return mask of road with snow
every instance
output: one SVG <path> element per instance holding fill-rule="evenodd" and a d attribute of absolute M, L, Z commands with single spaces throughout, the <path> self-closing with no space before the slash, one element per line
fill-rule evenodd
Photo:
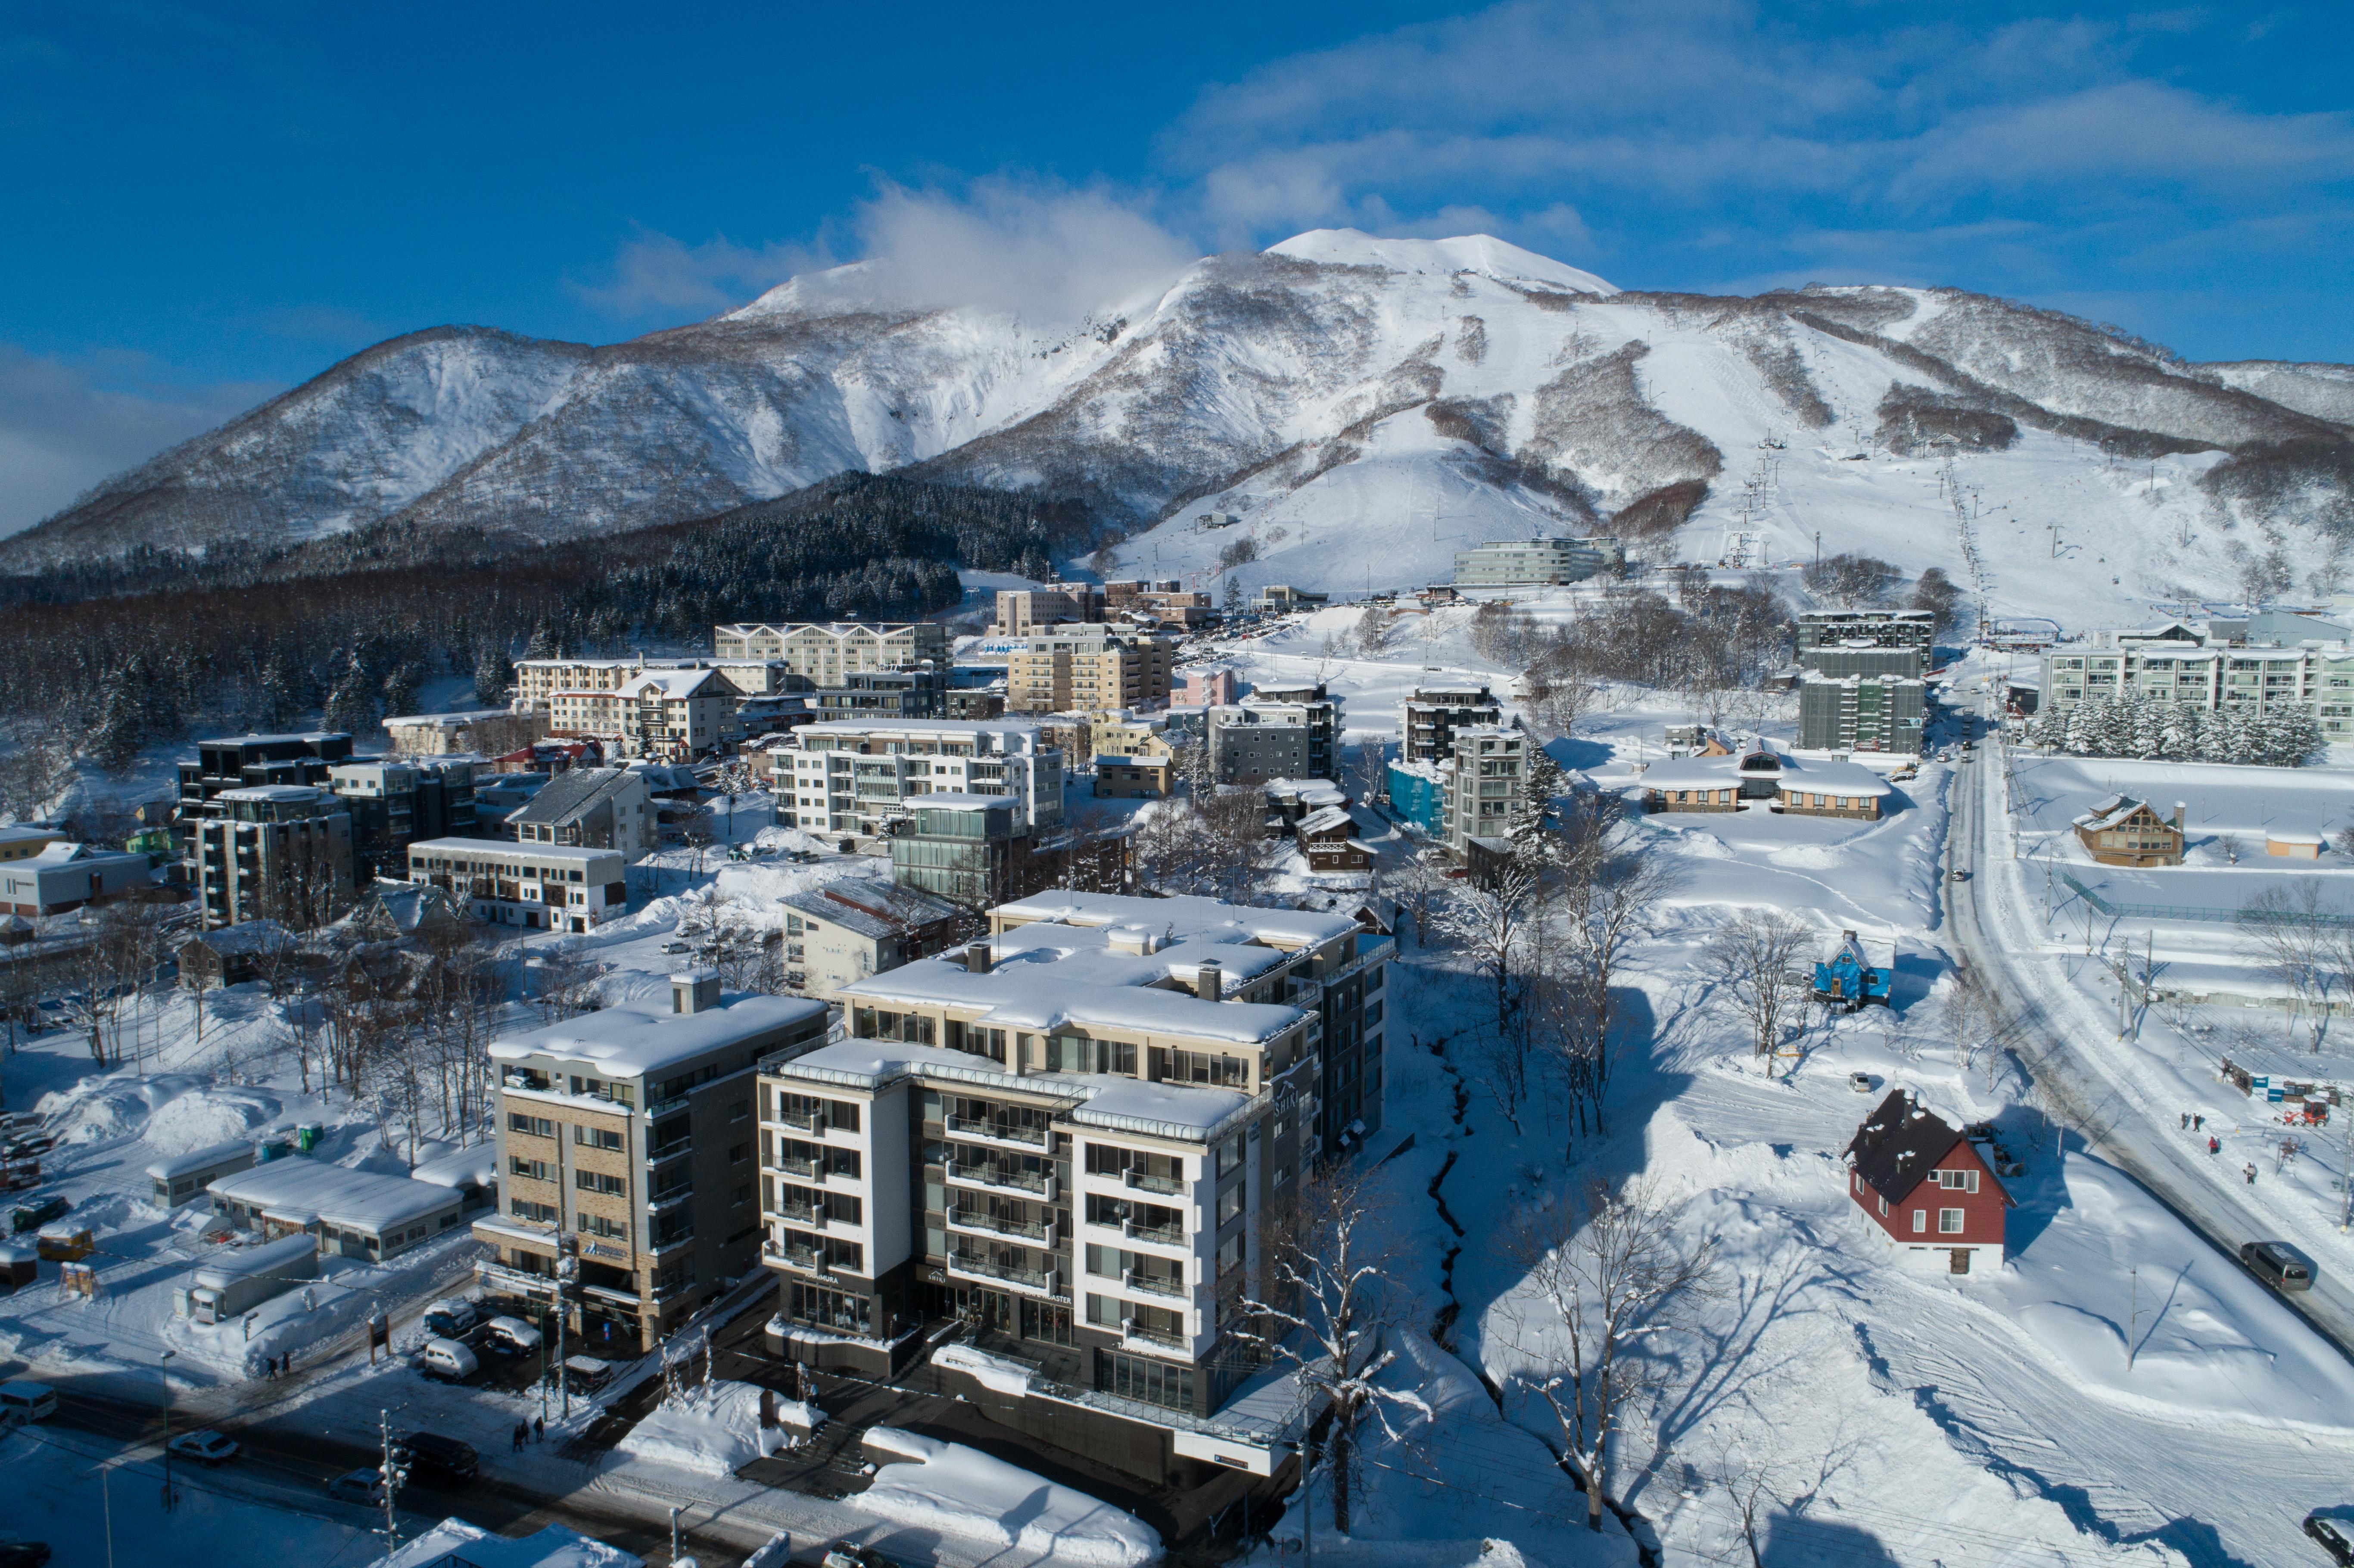
<path fill-rule="evenodd" d="M 1959 959 L 1989 980 L 2021 1026 L 2014 1051 L 2063 1120 L 2073 1125 L 2088 1149 L 2139 1182 L 2202 1237 L 2236 1262 L 2239 1246 L 2249 1240 L 2280 1238 L 2280 1227 L 2225 1171 L 2210 1167 L 2202 1146 L 2161 1125 L 2117 1080 L 2104 1052 L 2083 1048 L 2089 1032 L 2115 1027 L 2059 974 L 2037 938 L 2010 839 L 2012 825 L 2000 796 L 2005 763 L 1998 742 L 1957 769 L 1952 789 L 1949 856 L 1967 879 L 1946 882 L 1947 927 Z M 2282 1298 L 2341 1352 L 2354 1360 L 2354 1278 L 2317 1266 L 2315 1288 Z"/>

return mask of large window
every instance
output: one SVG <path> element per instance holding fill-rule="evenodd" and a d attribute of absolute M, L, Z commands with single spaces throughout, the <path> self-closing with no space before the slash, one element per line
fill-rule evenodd
<path fill-rule="evenodd" d="M 1157 1406 L 1189 1411 L 1194 1407 L 1194 1370 L 1189 1366 L 1178 1366 L 1119 1351 L 1104 1352 L 1109 1361 L 1109 1392 Z"/>
<path fill-rule="evenodd" d="M 787 1319 L 831 1330 L 864 1335 L 870 1330 L 869 1300 L 865 1296 L 794 1281 L 790 1283 L 787 1295 Z"/>

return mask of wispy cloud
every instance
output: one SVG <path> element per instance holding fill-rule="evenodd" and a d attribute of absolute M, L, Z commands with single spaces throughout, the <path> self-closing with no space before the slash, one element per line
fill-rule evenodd
<path fill-rule="evenodd" d="M 746 247 L 722 237 L 692 245 L 665 234 L 641 228 L 618 249 L 608 283 L 574 286 L 580 296 L 606 313 L 622 320 L 710 313 L 734 306 L 779 282 L 814 260 L 811 251 L 777 243 Z"/>
<path fill-rule="evenodd" d="M 219 423 L 272 393 L 276 387 L 239 383 L 175 389 L 141 374 L 153 369 L 134 359 L 118 359 L 104 365 L 76 365 L 31 354 L 0 342 L 0 470 L 9 480 L 0 490 L 0 535 L 13 534 L 61 509 L 99 481 Z"/>

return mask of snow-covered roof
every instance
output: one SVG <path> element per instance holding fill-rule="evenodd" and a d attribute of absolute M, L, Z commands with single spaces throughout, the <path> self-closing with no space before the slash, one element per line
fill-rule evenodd
<path fill-rule="evenodd" d="M 1173 930 L 1178 937 L 1200 936 L 1233 941 L 1245 940 L 1285 947 L 1316 946 L 1356 930 L 1352 921 L 1327 913 L 1232 905 L 1198 895 L 1161 898 L 1054 889 L 996 906 L 996 915 L 1034 921 L 1057 921 L 1077 927 L 1128 925 L 1152 931 Z"/>
<path fill-rule="evenodd" d="M 1303 805 L 1325 806 L 1346 804 L 1346 795 L 1340 786 L 1327 779 L 1297 779 L 1287 778 L 1269 779 L 1260 787 L 1263 794 L 1273 797 L 1296 800 Z"/>
<path fill-rule="evenodd" d="M 92 862 L 101 860 L 145 859 L 144 855 L 74 842 L 51 842 L 33 855 L 21 858 L 13 863 L 19 868 L 46 868 L 79 862 Z"/>
<path fill-rule="evenodd" d="M 1003 735 L 1035 735 L 1037 726 L 1031 720 L 1011 717 L 985 720 L 954 720 L 892 717 L 869 719 L 854 718 L 823 720 L 815 726 L 806 726 L 804 732 L 823 735 L 845 734 Z"/>
<path fill-rule="evenodd" d="M 976 1022 L 1049 1033 L 1068 1025 L 1116 1028 L 1203 1040 L 1257 1045 L 1275 1038 L 1308 1017 L 1301 1010 L 1288 1005 L 1205 1001 L 1188 992 L 1154 989 L 1140 983 L 1105 983 L 1076 968 L 1016 963 L 975 975 L 961 963 L 929 958 L 844 986 L 839 994 L 846 1006 L 864 1001 L 915 1003 L 978 1010 Z"/>
<path fill-rule="evenodd" d="M 2075 818 L 2072 825 L 2091 831 L 2104 831 L 2120 826 L 2137 812 L 2147 807 L 2164 822 L 2163 816 L 2145 800 L 2120 793 L 2111 795 L 2097 802 L 2085 813 Z"/>
<path fill-rule="evenodd" d="M 251 1140 L 240 1139 L 217 1143 L 154 1162 L 145 1168 L 144 1173 L 153 1180 L 166 1181 L 241 1158 L 250 1162 L 253 1157 L 253 1146 Z"/>
<path fill-rule="evenodd" d="M 317 1240 L 306 1234 L 284 1237 L 251 1247 L 239 1248 L 211 1255 L 195 1271 L 194 1284 L 218 1290 L 237 1280 L 248 1278 L 307 1255 L 315 1256 L 318 1249 Z"/>
<path fill-rule="evenodd" d="M 504 720 L 518 716 L 512 710 L 493 708 L 428 715 L 415 715 L 387 717 L 380 722 L 388 728 L 394 726 L 448 728 L 465 727 L 485 720 Z"/>
<path fill-rule="evenodd" d="M 330 798 L 329 792 L 312 786 L 299 785 L 263 785 L 242 787 L 222 790 L 216 799 L 227 801 L 259 802 L 278 802 L 308 801 Z"/>
<path fill-rule="evenodd" d="M 561 825 L 631 786 L 642 787 L 639 778 L 624 768 L 574 768 L 554 778 L 525 804 L 504 820 L 515 823 Z"/>
<path fill-rule="evenodd" d="M 1883 777 L 1856 763 L 1772 753 L 1777 767 L 1771 770 L 1742 766 L 1747 758 L 1762 755 L 1752 747 L 1723 755 L 1675 758 L 1649 764 L 1639 776 L 1639 786 L 1646 790 L 1728 788 L 1738 785 L 1744 777 L 1775 778 L 1783 790 L 1828 793 L 1848 796 L 1886 796 L 1893 789 Z"/>
<path fill-rule="evenodd" d="M 352 737 L 345 732 L 320 732 L 259 733 L 200 738 L 197 745 L 207 746 L 303 743 L 317 743 Z"/>
<path fill-rule="evenodd" d="M 409 846 L 410 853 L 423 852 L 430 855 L 464 854 L 522 861 L 566 862 L 584 864 L 596 859 L 619 857 L 620 852 L 612 849 L 524 842 L 512 840 L 464 838 L 444 838 L 413 842 Z"/>
<path fill-rule="evenodd" d="M 643 1558 L 576 1532 L 553 1523 L 526 1537 L 504 1539 L 452 1516 L 380 1561 L 379 1568 L 444 1568 L 447 1564 L 462 1563 L 471 1568 L 644 1568 Z"/>
<path fill-rule="evenodd" d="M 624 698 L 636 699 L 656 694 L 665 699 L 683 699 L 701 695 L 737 695 L 732 684 L 717 669 L 686 669 L 648 670 L 621 683 L 616 693 Z M 705 689 L 716 681 L 721 690 L 715 693 Z"/>
<path fill-rule="evenodd" d="M 410 1172 L 412 1180 L 443 1187 L 488 1189 L 495 1184 L 498 1171 L 498 1153 L 495 1142 L 485 1142 L 448 1151 L 418 1163 Z"/>
<path fill-rule="evenodd" d="M 326 1223 L 378 1234 L 460 1203 L 460 1194 L 446 1187 L 337 1166 L 302 1157 L 281 1159 L 216 1179 L 206 1190 L 217 1200 L 231 1200 L 260 1210 L 275 1219 L 302 1225 Z"/>
<path fill-rule="evenodd" d="M 260 951 L 276 944 L 294 941 L 293 934 L 279 923 L 263 917 L 187 936 L 179 946 L 198 943 L 217 954 L 226 956 Z"/>
<path fill-rule="evenodd" d="M 908 797 L 907 802 L 910 809 L 953 809 L 970 810 L 998 807 L 1012 809 L 1020 803 L 1012 796 L 948 791 L 934 791 L 918 796 Z"/>
<path fill-rule="evenodd" d="M 18 842 L 37 839 L 47 842 L 56 841 L 62 837 L 62 831 L 24 825 L 0 826 L 0 843 Z"/>
<path fill-rule="evenodd" d="M 823 1002 L 790 997 L 742 995 L 722 1006 L 685 1014 L 639 1003 L 613 1006 L 502 1039 L 490 1045 L 489 1054 L 497 1061 L 519 1061 L 540 1055 L 594 1065 L 603 1077 L 634 1078 L 761 1034 L 823 1018 L 827 1010 Z"/>
<path fill-rule="evenodd" d="M 1333 805 L 1320 808 L 1301 819 L 1296 826 L 1296 833 L 1302 838 L 1331 832 L 1336 829 L 1353 827 L 1353 819 L 1344 806 Z"/>

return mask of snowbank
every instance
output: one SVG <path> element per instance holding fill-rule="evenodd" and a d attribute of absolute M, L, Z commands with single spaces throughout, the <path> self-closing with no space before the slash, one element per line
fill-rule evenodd
<path fill-rule="evenodd" d="M 992 1392 L 1018 1397 L 1026 1395 L 1031 1390 L 1031 1370 L 968 1345 L 951 1344 L 936 1351 L 931 1359 L 935 1366 L 969 1374 Z"/>
<path fill-rule="evenodd" d="M 442 1568 L 443 1564 L 462 1563 L 472 1568 L 644 1568 L 642 1558 L 551 1523 L 531 1535 L 514 1539 L 503 1538 L 452 1516 L 382 1561 L 381 1568 Z"/>
<path fill-rule="evenodd" d="M 896 1523 L 990 1542 L 1002 1549 L 1051 1557 L 1056 1562 L 1122 1568 L 1157 1562 L 1162 1551 L 1157 1531 L 1119 1510 L 970 1448 L 880 1426 L 864 1435 L 869 1452 L 909 1462 L 885 1464 L 868 1490 L 847 1500 L 861 1510 Z"/>
<path fill-rule="evenodd" d="M 723 1478 L 783 1446 L 788 1438 L 782 1429 L 762 1429 L 759 1424 L 761 1389 L 754 1384 L 724 1381 L 693 1388 L 663 1403 L 620 1439 L 615 1449 L 629 1457 L 707 1477 Z M 804 1419 L 820 1414 L 805 1411 Z"/>

